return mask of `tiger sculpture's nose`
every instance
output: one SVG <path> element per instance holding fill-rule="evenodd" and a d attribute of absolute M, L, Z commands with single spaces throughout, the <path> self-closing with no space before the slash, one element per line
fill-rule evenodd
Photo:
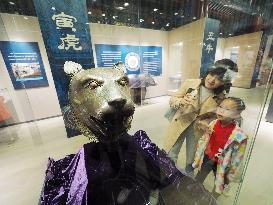
<path fill-rule="evenodd" d="M 108 104 L 113 107 L 117 108 L 121 108 L 124 107 L 125 103 L 126 105 L 127 100 L 121 97 L 117 97 L 119 98 L 116 98 L 112 100 L 108 101 Z"/>

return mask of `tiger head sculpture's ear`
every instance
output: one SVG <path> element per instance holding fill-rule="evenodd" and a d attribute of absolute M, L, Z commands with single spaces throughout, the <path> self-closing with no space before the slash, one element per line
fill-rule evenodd
<path fill-rule="evenodd" d="M 81 65 L 72 61 L 66 61 L 64 65 L 64 71 L 68 76 L 72 78 L 74 75 L 82 71 L 83 69 Z"/>
<path fill-rule="evenodd" d="M 125 65 L 120 61 L 117 62 L 117 63 L 113 65 L 113 69 L 116 69 L 121 71 L 125 73 L 126 75 L 127 73 L 127 71 Z"/>

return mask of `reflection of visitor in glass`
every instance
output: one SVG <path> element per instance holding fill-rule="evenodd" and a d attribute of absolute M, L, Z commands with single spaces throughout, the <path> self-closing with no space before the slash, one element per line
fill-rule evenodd
<path fill-rule="evenodd" d="M 194 159 L 194 151 L 196 143 L 203 133 L 204 132 L 195 125 L 207 125 L 216 118 L 214 111 L 219 104 L 225 97 L 226 90 L 229 90 L 231 84 L 232 72 L 238 70 L 237 65 L 230 60 L 226 59 L 232 66 L 216 62 L 202 79 L 189 79 L 184 82 L 179 90 L 170 100 L 170 107 L 176 110 L 165 135 L 165 142 L 163 147 L 168 153 L 170 158 L 176 163 L 178 158 L 179 153 L 185 139 L 186 139 L 186 172 L 191 173 L 193 170 L 191 165 Z"/>
<path fill-rule="evenodd" d="M 215 185 L 213 191 L 214 196 L 218 197 L 219 195 L 223 193 L 224 187 L 228 185 L 230 181 L 234 181 L 238 174 L 239 168 L 243 160 L 245 150 L 247 142 L 247 137 L 243 130 L 238 125 L 236 122 L 241 117 L 241 113 L 245 108 L 245 104 L 241 99 L 233 97 L 229 97 L 222 102 L 216 111 L 217 119 L 211 122 L 204 134 L 198 142 L 197 149 L 195 155 L 194 163 L 192 165 L 193 168 L 198 168 L 198 172 L 195 179 L 202 184 L 210 172 L 213 171 L 215 178 Z"/>
<path fill-rule="evenodd" d="M 272 59 L 273 55 L 271 54 L 269 54 L 267 58 L 263 64 L 262 64 L 260 73 L 259 78 L 259 86 L 266 85 L 269 80 L 270 82 L 270 75 L 272 71 L 272 67 L 273 63 Z"/>

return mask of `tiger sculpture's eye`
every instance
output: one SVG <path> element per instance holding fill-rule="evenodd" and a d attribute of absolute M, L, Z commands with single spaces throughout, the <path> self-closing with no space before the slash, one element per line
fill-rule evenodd
<path fill-rule="evenodd" d="M 102 85 L 100 84 L 102 83 L 97 82 L 99 81 L 93 80 L 89 80 L 86 82 L 84 82 L 83 87 L 85 88 L 89 88 L 93 90 Z"/>

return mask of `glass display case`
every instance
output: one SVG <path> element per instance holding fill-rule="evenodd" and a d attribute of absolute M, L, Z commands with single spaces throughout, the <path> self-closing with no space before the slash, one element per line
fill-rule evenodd
<path fill-rule="evenodd" d="M 65 168 L 73 173 L 90 168 L 84 182 L 86 188 L 72 196 L 78 199 L 72 203 L 78 204 L 91 204 L 88 197 L 96 204 L 107 204 L 111 193 L 119 204 L 144 204 L 213 204 L 217 202 L 222 205 L 239 204 L 269 204 L 273 200 L 268 191 L 272 186 L 268 180 L 269 174 L 259 158 L 262 152 L 270 154 L 273 145 L 270 140 L 270 132 L 273 128 L 272 120 L 272 41 L 273 37 L 272 22 L 273 0 L 161 0 L 114 0 L 58 0 L 0 1 L 0 158 L 2 169 L 0 190 L 6 194 L 0 198 L 1 204 L 55 204 L 46 196 L 62 194 L 53 191 L 50 179 L 54 179 Z M 109 165 L 110 174 L 127 166 L 136 166 L 136 176 L 132 176 L 125 171 L 127 178 L 114 183 L 110 180 L 100 184 L 95 198 L 89 186 L 92 177 L 100 182 L 89 166 L 97 153 L 100 163 Z M 116 153 L 118 145 L 111 140 L 110 146 L 102 144 L 112 137 L 122 144 L 126 137 L 131 140 L 126 148 Z M 66 191 L 74 190 L 66 183 L 76 183 L 64 178 Z M 125 186 L 134 187 L 133 183 L 139 183 L 140 192 Z M 103 198 L 104 186 L 112 187 Z M 136 162 L 128 163 L 132 158 L 132 153 L 136 154 Z M 101 153 L 108 153 L 105 162 Z M 124 167 L 117 165 L 123 159 Z M 178 180 L 183 181 L 174 189 Z M 75 164 L 78 159 L 83 164 Z M 189 184 L 194 184 L 192 188 L 188 188 Z M 189 192 L 194 192 L 190 198 Z"/>

